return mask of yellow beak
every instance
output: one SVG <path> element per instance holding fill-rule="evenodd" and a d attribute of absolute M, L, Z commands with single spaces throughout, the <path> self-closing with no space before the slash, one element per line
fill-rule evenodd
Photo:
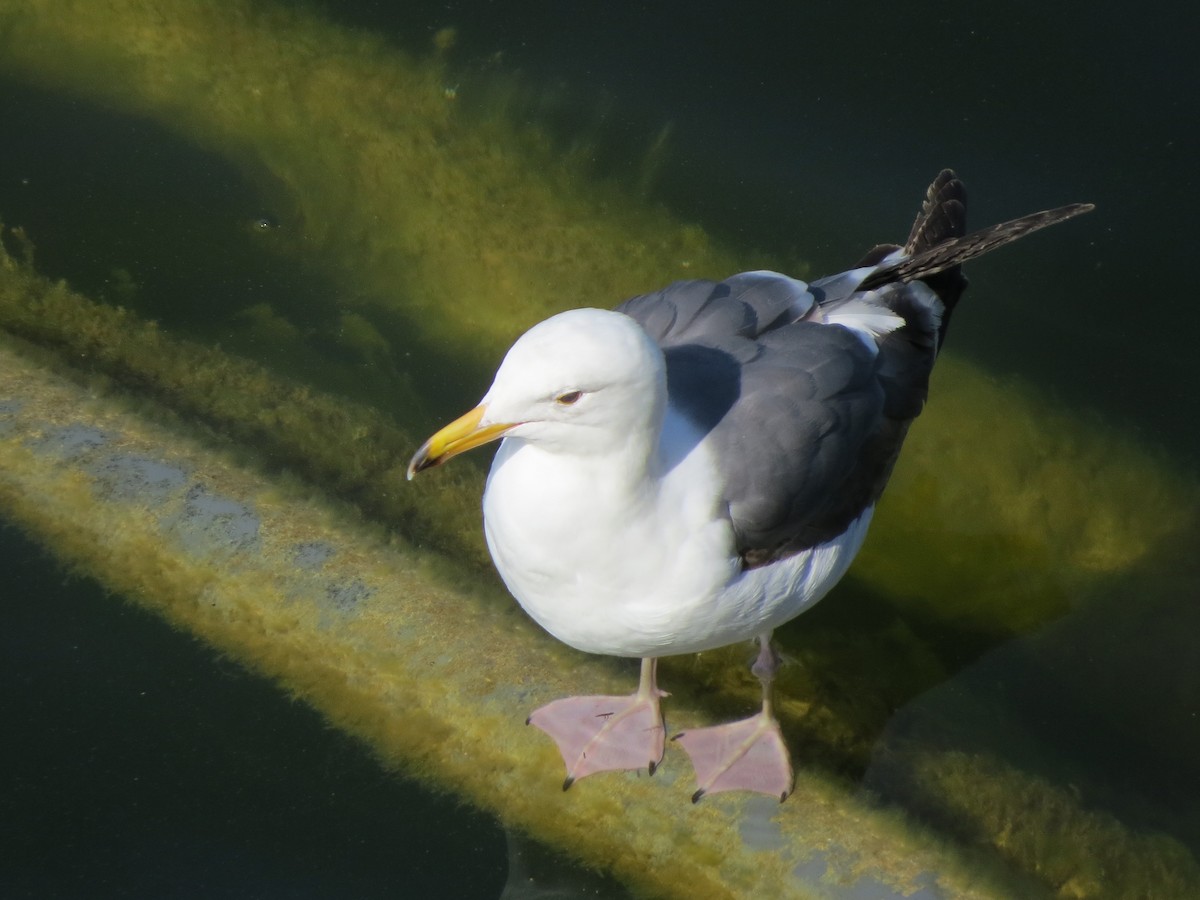
<path fill-rule="evenodd" d="M 502 437 L 516 423 L 502 423 L 480 427 L 479 423 L 486 410 L 486 406 L 480 405 L 438 431 L 427 440 L 412 457 L 407 469 L 407 477 L 410 481 L 415 474 L 423 470 L 440 464 L 459 454 Z"/>

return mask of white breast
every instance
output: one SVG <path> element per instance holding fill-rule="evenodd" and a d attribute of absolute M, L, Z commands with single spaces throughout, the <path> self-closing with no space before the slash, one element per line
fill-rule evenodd
<path fill-rule="evenodd" d="M 607 457 L 582 458 L 546 452 L 531 443 L 508 439 L 500 446 L 484 494 L 485 533 L 493 559 L 511 593 L 541 626 L 563 642 L 587 652 L 626 656 L 660 655 L 683 651 L 674 649 L 705 607 L 740 571 L 730 524 L 722 509 L 706 451 L 691 441 L 691 451 L 656 477 L 630 478 L 619 462 Z"/>
<path fill-rule="evenodd" d="M 526 441 L 508 439 L 501 445 L 491 471 L 483 501 L 486 538 L 495 564 L 511 593 L 536 622 L 561 641 L 585 652 L 622 656 L 658 656 L 692 652 L 744 640 L 787 621 L 820 598 L 844 572 L 865 534 L 870 510 L 842 538 L 778 563 L 743 573 L 711 458 L 685 424 L 675 421 L 664 430 L 664 453 L 657 471 L 642 479 L 632 479 L 609 457 L 582 458 L 547 452 Z"/>

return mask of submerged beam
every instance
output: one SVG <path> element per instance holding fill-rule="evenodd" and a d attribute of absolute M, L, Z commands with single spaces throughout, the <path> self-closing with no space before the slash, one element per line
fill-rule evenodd
<path fill-rule="evenodd" d="M 502 821 L 656 896 L 830 895 L 862 889 L 908 893 L 934 887 L 955 898 L 1028 895 L 1020 876 L 959 852 L 801 758 L 795 794 L 785 803 L 720 795 L 691 806 L 691 774 L 674 751 L 654 779 L 610 772 L 560 792 L 561 763 L 550 742 L 521 723 L 530 709 L 581 686 L 621 693 L 634 673 L 559 646 L 528 621 L 497 585 L 439 552 L 424 551 L 294 476 L 271 475 L 246 448 L 217 451 L 180 424 L 179 413 L 235 435 L 270 396 L 279 404 L 273 422 L 308 421 L 325 417 L 330 399 L 308 390 L 288 395 L 271 376 L 210 349 L 196 348 L 121 316 L 123 340 L 111 333 L 111 353 L 142 367 L 126 384 L 64 368 L 56 355 L 12 338 L 0 338 L 0 515 L 22 526 L 67 563 L 269 677 L 371 746 L 383 762 L 495 813 Z M 1033 839 L 997 847 L 1010 863 L 1033 874 L 1050 857 L 1060 879 L 1095 867 L 1088 848 L 1072 843 L 1072 828 L 1104 837 L 1107 858 L 1127 861 L 1168 892 L 1200 886 L 1200 874 L 1184 850 L 1169 840 L 1139 837 L 1079 807 L 1077 797 L 979 754 L 946 757 L 940 749 L 912 746 L 900 762 L 924 804 L 954 809 L 961 821 L 1002 834 L 1011 824 L 997 813 L 997 795 L 1012 797 Z M 915 524 L 905 540 L 885 538 L 860 580 L 901 605 L 911 570 L 900 563 L 927 539 L 929 559 L 958 559 L 966 591 L 979 539 L 910 514 Z M 744 661 L 706 654 L 664 662 L 664 671 L 682 686 L 668 710 L 673 728 L 706 721 L 739 690 L 721 684 Z M 1141 488 L 1087 506 L 1061 525 L 1077 537 L 1095 522 L 1122 522 L 1137 514 L 1137 496 L 1154 496 L 1174 483 L 1127 446 L 1095 437 L 1101 479 L 1142 472 Z M 818 675 L 836 695 L 855 688 L 852 673 L 866 655 L 883 659 L 869 668 L 907 682 L 921 646 L 870 632 L 837 636 L 840 646 Z M 23 308 L 37 318 L 63 303 L 76 323 L 103 322 L 111 313 L 0 258 L 0 310 Z M 871 744 L 880 724 L 846 715 L 822 727 L 822 689 L 795 692 L 779 706 L 786 726 L 818 737 L 823 727 Z M 1065 444 L 1079 426 L 1050 420 L 1010 398 L 976 391 L 1008 416 Z M 971 493 L 952 467 L 933 485 L 901 487 L 900 502 L 937 512 L 936 489 L 956 503 Z M 343 406 L 348 418 L 325 423 L 324 440 L 348 448 L 355 434 L 369 433 L 370 411 Z M 1042 552 L 1007 540 L 1008 566 L 1036 584 Z M 1045 591 L 1094 579 L 1087 555 L 1063 562 Z M 312 444 L 280 425 L 276 446 L 263 434 L 260 461 Z M 204 398 L 233 371 L 245 394 L 228 407 L 206 406 Z M 1137 557 L 1106 554 L 1091 566 L 1131 573 Z M 153 386 L 184 358 L 190 377 Z M 1003 625 L 1004 619 L 983 606 L 964 614 Z M 704 697 L 686 686 L 692 679 L 722 685 Z M 175 406 L 160 423 L 146 397 Z M 445 488 L 445 497 L 478 493 L 478 483 Z M 998 481 L 1001 499 L 1023 496 L 1019 485 Z M 1077 496 L 1089 483 L 1068 480 L 1065 496 Z M 1177 540 L 1168 528 L 1156 540 L 1159 551 Z M 963 610 L 942 610 L 949 623 Z M 10 594 L 0 604 L 27 600 Z"/>
<path fill-rule="evenodd" d="M 1005 896 L 1002 883 L 967 874 L 955 854 L 890 813 L 876 810 L 822 777 L 801 772 L 794 797 L 782 805 L 760 798 L 716 797 L 694 806 L 687 801 L 693 788 L 680 756 L 672 752 L 660 775 L 598 777 L 562 793 L 556 750 L 523 720 L 524 713 L 583 682 L 616 685 L 612 668 L 558 648 L 493 589 L 464 584 L 440 563 L 311 494 L 302 484 L 267 476 L 179 431 L 152 422 L 29 361 L 7 341 L 0 348 L 0 509 L 74 567 L 278 681 L 285 689 L 321 710 L 334 724 L 366 740 L 383 761 L 496 813 L 502 820 L 615 874 L 633 888 L 662 896 L 727 897 L 758 891 L 770 896 L 816 896 L 816 882 L 908 893 L 935 883 L 955 897 Z M 693 720 L 698 712 L 675 705 L 676 721 Z M 32 602 L 10 594 L 2 603 Z"/>
<path fill-rule="evenodd" d="M 672 757 L 654 779 L 600 775 L 561 794 L 555 751 L 520 721 L 538 703 L 587 686 L 628 690 L 616 665 L 575 655 L 534 629 L 488 577 L 478 534 L 479 477 L 466 467 L 410 487 L 399 470 L 425 426 L 400 407 L 394 422 L 166 334 L 133 315 L 97 305 L 4 259 L 0 268 L 0 328 L 84 366 L 112 395 L 63 377 L 12 342 L 0 357 L 0 512 L 37 536 L 63 560 L 275 679 L 373 747 L 379 756 L 653 895 L 830 894 L 877 882 L 902 895 L 936 884 L 947 896 L 1026 896 L 1017 876 L 965 868 L 961 856 L 800 761 L 796 794 L 784 806 L 715 796 L 692 808 L 688 775 Z M 304 226 L 293 252 L 314 256 L 368 301 L 360 323 L 385 306 L 412 325 L 411 341 L 440 349 L 442 366 L 491 366 L 515 332 L 564 305 L 605 304 L 680 276 L 725 274 L 752 266 L 677 219 L 589 183 L 503 120 L 460 116 L 444 94 L 439 61 L 407 58 L 372 39 L 266 3 L 33 0 L 0 5 L 0 62 L 9 72 L 159 121 L 284 191 Z M 951 357 L 939 364 L 929 409 L 915 426 L 848 589 L 868 591 L 892 618 L 830 625 L 825 604 L 784 637 L 821 675 L 780 705 L 785 728 L 861 760 L 894 707 L 947 674 L 924 637 L 904 631 L 907 621 L 994 641 L 1044 623 L 1090 600 L 1105 581 L 1138 573 L 1195 533 L 1196 481 L 1140 445 Z M 1088 869 L 1088 848 L 1071 845 L 1069 824 L 1087 817 L 1070 795 L 995 765 L 917 750 L 907 766 L 1012 867 L 1036 877 L 1049 854 L 1058 872 Z M 663 664 L 707 681 L 720 703 L 680 691 L 668 712 L 676 726 L 707 720 L 718 705 L 755 697 L 738 650 Z M 178 425 L 155 424 L 143 413 L 146 398 L 281 463 L 307 481 L 289 480 L 211 448 Z M 1043 837 L 1032 852 L 1009 840 L 994 797 L 1028 797 L 1019 811 Z M 1158 896 L 1181 896 L 1199 882 L 1186 854 L 1167 854 Z M 1106 831 L 1106 858 L 1151 854 L 1118 824 Z M 811 621 L 825 644 L 804 643 Z M 445 555 L 419 554 L 418 541 Z"/>

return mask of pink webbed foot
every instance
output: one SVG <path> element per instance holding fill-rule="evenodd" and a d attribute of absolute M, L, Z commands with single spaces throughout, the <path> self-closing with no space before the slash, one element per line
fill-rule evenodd
<path fill-rule="evenodd" d="M 567 769 L 563 790 L 568 789 L 575 780 L 600 771 L 647 769 L 652 776 L 665 753 L 665 732 L 659 700 L 664 695 L 655 684 L 655 660 L 643 660 L 641 681 L 637 693 L 625 696 L 595 696 L 571 697 L 557 700 L 534 711 L 526 721 L 549 735 L 557 745 Z"/>
<path fill-rule="evenodd" d="M 748 790 L 779 798 L 781 803 L 793 788 L 793 774 L 789 755 L 776 720 L 769 712 L 765 711 L 748 719 L 724 725 L 683 732 L 674 737 L 691 759 L 699 787 L 691 797 L 694 804 L 705 794 L 731 790 Z"/>
<path fill-rule="evenodd" d="M 779 798 L 781 803 L 791 793 L 794 782 L 789 754 L 772 711 L 771 686 L 782 659 L 771 645 L 771 636 L 769 631 L 758 637 L 759 652 L 751 669 L 762 685 L 762 710 L 758 715 L 737 722 L 680 733 L 673 738 L 688 753 L 697 777 L 698 789 L 691 797 L 695 804 L 704 794 L 732 790 L 748 790 Z"/>

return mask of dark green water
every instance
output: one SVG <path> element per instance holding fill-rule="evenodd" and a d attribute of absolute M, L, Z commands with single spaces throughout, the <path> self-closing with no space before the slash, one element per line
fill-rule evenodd
<path fill-rule="evenodd" d="M 563 4 L 406 4 L 403 15 L 380 3 L 324 3 L 330 16 L 419 48 L 443 25 L 457 26 L 463 101 L 488 72 L 479 61 L 502 51 L 504 66 L 547 88 L 529 99 L 529 117 L 568 137 L 582 127 L 597 135 L 598 173 L 617 177 L 666 121 L 674 123 L 671 151 L 652 196 L 733 243 L 811 260 L 818 272 L 842 267 L 864 248 L 902 233 L 926 180 L 944 164 L 956 167 L 972 189 L 974 226 L 1077 199 L 1098 203 L 1093 216 L 971 266 L 974 286 L 954 324 L 953 347 L 1002 375 L 1017 374 L 1081 412 L 1115 422 L 1193 469 L 1200 446 L 1200 385 L 1194 373 L 1188 280 L 1197 146 L 1197 72 L 1185 29 L 1168 8 L 1144 17 L 1116 4 L 980 7 L 930 2 L 871 11 L 839 5 L 752 4 L 729 9 L 608 4 L 581 9 Z M 0 532 L 3 603 L 0 720 L 13 724 L 3 745 L 4 843 L 0 895 L 40 897 L 242 897 L 497 896 L 506 877 L 505 836 L 497 825 L 449 800 L 428 796 L 380 769 L 359 745 L 324 727 L 316 715 L 176 632 L 60 570 L 10 529 Z M 259 302 L 287 303 L 290 316 L 315 334 L 330 329 L 327 279 L 271 252 L 272 232 L 290 221 L 269 190 L 152 126 L 12 82 L 0 84 L 0 218 L 25 227 L 36 242 L 39 270 L 209 341 L 237 341 L 233 313 Z M 1003 646 L 897 716 L 890 737 L 972 718 L 972 697 L 1019 711 L 1020 738 L 1003 723 L 981 723 L 946 742 L 968 750 L 983 744 L 1016 765 L 1077 786 L 1091 804 L 1135 828 L 1162 830 L 1200 856 L 1199 671 L 1194 661 L 1196 570 L 1170 558 L 1162 563 L 1173 590 L 1127 613 L 1139 585 L 1122 584 L 1090 611 Z M 327 387 L 385 405 L 387 377 L 340 380 L 333 364 L 321 372 Z M 458 375 L 467 398 L 488 366 Z M 887 794 L 889 775 L 871 772 L 871 787 Z M 821 240 L 798 248 L 791 235 L 816 232 Z"/>
<path fill-rule="evenodd" d="M 955 320 L 954 346 L 1001 372 L 1018 372 L 1075 403 L 1121 417 L 1194 458 L 1200 450 L 1200 392 L 1195 391 L 1190 334 L 1169 324 L 1186 303 L 1174 287 L 1190 259 L 1188 233 L 1200 185 L 1194 164 L 1200 133 L 1194 98 L 1200 90 L 1191 37 L 1194 15 L 1183 3 L 1163 4 L 1146 14 L 1113 0 L 1045 5 L 1031 0 L 985 5 L 939 0 L 870 6 L 829 3 L 563 4 L 542 0 L 513 11 L 503 3 L 406 3 L 403 15 L 380 3 L 321 3 L 329 14 L 389 35 L 401 45 L 426 46 L 437 27 L 456 25 L 467 85 L 476 59 L 499 51 L 507 64 L 547 87 L 545 103 L 567 127 L 589 122 L 598 100 L 609 99 L 604 118 L 615 158 L 600 163 L 619 168 L 621 144 L 641 150 L 664 122 L 674 123 L 670 160 L 657 191 L 670 205 L 742 245 L 798 252 L 821 272 L 844 268 L 848 252 L 894 238 L 892 228 L 912 221 L 914 196 L 941 167 L 953 166 L 968 183 L 973 227 L 1072 201 L 1096 202 L 1093 219 L 972 265 L 971 312 Z M 823 234 L 823 239 L 796 248 L 794 235 Z"/>
<path fill-rule="evenodd" d="M 361 745 L 324 725 L 318 714 L 183 634 L 101 590 L 89 580 L 65 575 L 35 547 L 10 528 L 0 530 L 5 595 L 0 647 L 0 713 L 7 735 L 0 748 L 4 804 L 0 896 L 98 898 L 498 896 L 508 869 L 504 833 L 491 818 L 424 792 L 382 769 Z"/>

